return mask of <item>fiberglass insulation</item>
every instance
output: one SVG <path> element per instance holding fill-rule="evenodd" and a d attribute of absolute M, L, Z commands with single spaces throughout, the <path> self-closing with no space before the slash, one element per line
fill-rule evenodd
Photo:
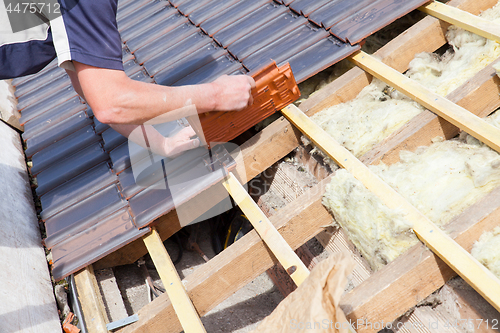
<path fill-rule="evenodd" d="M 355 156 L 360 157 L 384 139 L 397 130 L 423 110 L 421 106 L 375 78 L 370 85 L 364 88 L 354 100 L 327 108 L 310 117 L 337 141 L 352 152 Z M 420 53 L 410 64 L 406 75 L 425 86 L 429 90 L 444 96 L 458 87 L 500 56 L 500 44 L 451 25 L 447 33 L 447 39 L 452 48 L 440 56 L 433 53 Z M 487 20 L 500 22 L 500 3 L 494 7 L 484 12 L 480 15 Z"/>
<path fill-rule="evenodd" d="M 466 138 L 462 140 L 453 140 L 437 142 L 428 147 L 421 147 L 415 152 L 401 151 L 400 162 L 389 166 L 382 164 L 370 167 L 371 170 L 397 191 L 421 212 L 437 225 L 442 226 L 476 202 L 500 184 L 500 155 L 477 141 Z M 394 259 L 417 242 L 410 225 L 405 219 L 403 213 L 391 210 L 349 173 L 344 170 L 338 170 L 327 188 L 322 202 L 332 213 L 337 221 L 348 234 L 350 239 L 370 264 L 373 270 L 377 270 Z M 500 111 L 491 117 L 500 120 Z"/>
<path fill-rule="evenodd" d="M 474 245 L 471 254 L 480 262 L 484 265 L 490 270 L 500 279 L 500 227 L 497 227 L 491 232 L 484 233 Z"/>
<path fill-rule="evenodd" d="M 441 227 L 483 197 L 500 184 L 500 155 L 469 135 L 463 135 L 460 140 L 438 141 L 427 147 L 422 147 L 413 152 L 402 152 L 398 163 L 390 166 L 383 165 L 370 166 L 370 169 L 395 189 L 432 221 Z M 323 203 L 332 213 L 337 221 L 347 232 L 352 242 L 375 270 L 394 259 L 418 241 L 402 212 L 391 210 L 350 174 L 344 170 L 339 170 L 332 179 L 323 198 Z M 362 91 L 355 100 L 321 111 L 311 118 L 354 154 L 361 156 L 424 109 L 421 106 L 396 92 L 375 78 L 372 83 Z M 500 56 L 500 45 L 455 27 L 450 27 L 447 37 L 453 48 L 442 56 L 431 54 L 420 54 L 412 62 L 407 75 L 438 94 L 445 95 L 452 91 Z M 475 250 L 477 258 L 493 271 L 498 267 L 498 231 L 492 236 L 484 236 L 476 246 L 489 250 Z M 500 16 L 500 5 L 482 13 L 483 18 L 493 20 Z M 500 128 L 500 111 L 488 118 L 488 122 Z M 495 241 L 497 252 L 490 251 Z"/>

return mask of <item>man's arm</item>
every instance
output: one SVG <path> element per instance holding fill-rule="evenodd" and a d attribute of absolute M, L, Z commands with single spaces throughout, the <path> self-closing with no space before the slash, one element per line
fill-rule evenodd
<path fill-rule="evenodd" d="M 153 126 L 149 125 L 112 124 L 110 124 L 110 127 L 130 140 L 136 143 L 146 149 L 150 149 L 153 153 L 164 156 L 170 157 L 174 157 L 184 151 L 198 147 L 200 144 L 200 139 L 190 139 L 197 134 L 190 126 L 183 129 L 171 137 L 166 138 L 157 131 Z M 73 87 L 78 94 L 85 100 L 87 100 L 80 85 L 76 72 L 70 70 L 66 70 L 71 80 Z"/>
<path fill-rule="evenodd" d="M 123 71 L 98 68 L 74 62 L 78 82 L 82 93 L 99 121 L 109 124 L 142 124 L 154 118 L 166 115 L 189 105 L 193 105 L 199 113 L 211 111 L 235 111 L 243 109 L 252 104 L 251 89 L 255 87 L 255 81 L 249 76 L 244 75 L 230 76 L 222 76 L 212 83 L 177 87 L 170 87 L 130 80 Z M 177 118 L 182 117 L 182 113 Z"/>

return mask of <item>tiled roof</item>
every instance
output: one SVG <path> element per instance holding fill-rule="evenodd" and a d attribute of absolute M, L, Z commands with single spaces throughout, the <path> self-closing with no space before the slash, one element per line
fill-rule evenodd
<path fill-rule="evenodd" d="M 301 82 L 359 49 L 358 42 L 401 16 L 426 2 L 421 0 L 398 1 L 394 0 L 299 0 L 291 1 L 251 0 L 119 0 L 117 20 L 123 43 L 123 61 L 126 74 L 135 80 L 173 86 L 209 82 L 220 75 L 254 72 L 273 60 L 279 65 L 289 62 L 297 82 Z M 41 218 L 46 222 L 47 235 L 46 244 L 53 252 L 53 274 L 56 279 L 60 279 L 97 260 L 147 233 L 150 223 L 173 208 L 173 202 L 168 190 L 160 190 L 152 183 L 164 181 L 161 170 L 153 170 L 157 178 L 148 179 L 151 183 L 137 185 L 131 167 L 131 157 L 126 139 L 96 119 L 91 110 L 72 89 L 68 75 L 53 62 L 38 74 L 14 80 L 25 133 L 26 155 L 32 159 L 33 166 L 30 171 L 37 178 L 38 186 L 36 190 L 42 204 Z M 185 188 L 185 200 L 221 179 L 221 172 L 208 176 L 199 188 Z M 202 158 L 195 153 L 188 158 L 201 170 L 206 167 Z M 219 155 L 228 166 L 234 165 L 234 161 L 220 150 Z M 164 164 L 154 164 L 152 168 L 160 168 Z"/>

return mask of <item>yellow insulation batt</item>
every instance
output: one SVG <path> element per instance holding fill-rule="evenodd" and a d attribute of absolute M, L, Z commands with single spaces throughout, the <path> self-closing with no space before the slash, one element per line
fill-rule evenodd
<path fill-rule="evenodd" d="M 402 126 L 423 110 L 421 106 L 389 87 L 379 80 L 374 79 L 371 84 L 361 91 L 357 98 L 351 101 L 328 108 L 317 113 L 311 118 L 335 139 L 358 157 L 365 153 Z M 409 69 L 406 75 L 423 85 L 430 90 L 442 95 L 446 95 L 458 87 L 500 56 L 500 44 L 476 35 L 452 25 L 447 32 L 447 40 L 452 47 L 442 56 L 432 53 L 420 53 L 410 64 Z M 491 21 L 500 21 L 500 4 L 482 13 L 482 17 Z"/>
<path fill-rule="evenodd" d="M 373 79 L 372 83 L 363 89 L 356 99 L 346 103 L 340 104 L 324 110 L 310 117 L 331 136 L 356 156 L 361 156 L 379 142 L 405 124 L 424 109 L 418 103 L 395 91 L 390 92 L 386 84 L 378 79 Z"/>
<path fill-rule="evenodd" d="M 375 271 L 396 258 L 400 254 L 418 242 L 412 230 L 412 225 L 404 218 L 404 214 L 390 209 L 385 205 L 370 191 L 346 170 L 342 169 L 337 171 L 330 184 L 328 184 L 322 202 L 334 216 L 336 221 L 347 233 L 351 241 L 370 264 L 371 268 Z"/>
<path fill-rule="evenodd" d="M 490 270 L 500 279 L 500 227 L 497 227 L 491 232 L 484 233 L 474 245 L 471 254 L 480 262 L 484 265 Z"/>
<path fill-rule="evenodd" d="M 402 151 L 399 162 L 389 166 L 382 164 L 370 167 L 370 169 L 398 192 L 437 225 L 442 226 L 476 202 L 500 184 L 500 155 L 475 139 L 468 136 L 460 140 L 437 141 L 428 147 L 421 147 L 414 152 Z M 372 269 L 376 270 L 394 259 L 418 241 L 412 232 L 410 223 L 405 220 L 403 213 L 389 209 L 346 170 L 338 170 L 327 187 L 323 202 L 349 236 L 352 242 L 371 265 Z M 500 128 L 500 111 L 487 120 Z"/>
<path fill-rule="evenodd" d="M 418 54 L 410 64 L 407 75 L 411 78 L 419 82 L 427 88 L 443 96 L 447 95 L 471 78 L 478 72 L 495 60 L 500 56 L 500 44 L 454 26 L 449 27 L 446 37 L 452 48 L 440 56 L 433 53 L 424 53 Z M 480 16 L 485 19 L 493 22 L 500 23 L 500 4 L 497 5 L 483 12 Z"/>

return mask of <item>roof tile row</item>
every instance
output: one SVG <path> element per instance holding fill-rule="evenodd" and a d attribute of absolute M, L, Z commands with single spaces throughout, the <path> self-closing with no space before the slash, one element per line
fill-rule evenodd
<path fill-rule="evenodd" d="M 81 111 L 85 111 L 88 107 L 87 105 L 82 103 L 79 97 L 74 97 L 68 101 L 44 112 L 42 116 L 31 115 L 32 118 L 30 120 L 23 122 L 25 132 L 23 136 L 24 140 L 27 140 L 44 131 L 48 129 L 61 121 L 65 120 L 70 116 Z"/>
<path fill-rule="evenodd" d="M 118 183 L 118 178 L 110 167 L 107 162 L 103 162 L 82 173 L 47 193 L 41 197 L 41 202 L 43 209 L 41 216 L 42 220 L 45 221 L 49 218 L 62 211 L 89 197 L 104 188 L 114 183 Z"/>
<path fill-rule="evenodd" d="M 117 18 L 118 29 L 120 33 L 133 26 L 140 24 L 154 14 L 162 10 L 169 9 L 170 5 L 168 1 L 162 0 L 150 2 L 144 5 L 133 11 L 129 14 L 119 18 Z"/>
<path fill-rule="evenodd" d="M 101 137 L 97 135 L 91 125 L 88 125 L 58 141 L 33 155 L 32 160 L 33 165 L 30 170 L 33 176 L 35 176 L 45 169 L 60 161 L 71 154 L 80 150 L 95 142 L 100 141 Z"/>
<path fill-rule="evenodd" d="M 49 191 L 79 175 L 80 174 L 102 162 L 108 160 L 108 154 L 106 154 L 99 142 L 94 142 L 86 147 L 60 160 L 53 164 L 51 168 L 46 169 L 40 172 L 37 176 L 38 186 L 36 190 L 38 196 L 42 196 Z"/>
<path fill-rule="evenodd" d="M 171 19 L 179 19 L 183 18 L 174 7 L 166 7 L 150 16 L 144 21 L 139 24 L 130 27 L 121 31 L 120 33 L 122 40 L 127 40 L 135 38 L 143 33 L 149 29 L 153 26 L 167 22 Z M 187 21 L 185 17 L 184 18 Z"/>
<path fill-rule="evenodd" d="M 46 220 L 45 225 L 48 236 L 45 240 L 45 245 L 50 249 L 62 241 L 66 239 L 68 235 L 74 235 L 86 230 L 90 226 L 97 223 L 118 210 L 128 206 L 128 202 L 122 198 L 121 194 L 117 185 L 113 184 L 64 210 Z"/>
<path fill-rule="evenodd" d="M 169 36 L 169 32 L 183 24 L 188 23 L 188 19 L 184 16 L 178 13 L 167 18 L 157 23 L 156 22 L 140 33 L 133 35 L 127 36 L 127 38 L 123 37 L 122 38 L 127 41 L 127 45 L 131 52 L 136 52 L 140 48 L 146 45 L 151 45 L 150 43 L 154 40 L 162 36 Z M 189 24 L 190 27 L 195 28 Z"/>
<path fill-rule="evenodd" d="M 311 13 L 315 11 L 321 7 L 331 2 L 331 0 L 294 0 L 289 6 L 292 10 L 306 17 L 308 17 Z"/>
<path fill-rule="evenodd" d="M 180 80 L 186 77 L 198 69 L 210 63 L 216 59 L 228 53 L 225 50 L 213 44 L 207 44 L 203 47 L 191 53 L 189 57 L 185 57 L 176 62 L 170 63 L 166 61 L 167 66 L 157 73 L 154 78 L 156 83 L 169 86 L 173 85 Z"/>
<path fill-rule="evenodd" d="M 77 271 L 92 262 L 94 262 L 115 251 L 129 243 L 147 234 L 151 230 L 148 228 L 138 229 L 134 224 L 128 209 L 124 209 L 107 217 L 76 235 L 69 237 L 64 241 L 56 245 L 52 248 L 52 252 L 54 260 L 52 267 L 52 273 L 55 278 L 59 280 L 72 273 Z"/>
<path fill-rule="evenodd" d="M 286 12 L 266 23 L 257 29 L 256 29 L 242 38 L 228 46 L 228 51 L 236 58 L 241 61 L 242 61 L 246 58 L 271 42 L 308 23 L 307 19 L 301 16 L 298 16 L 289 12 Z"/>
<path fill-rule="evenodd" d="M 44 149 L 80 129 L 92 123 L 92 120 L 86 111 L 80 111 L 60 122 L 26 140 L 26 144 L 27 148 L 25 152 L 28 158 L 30 158 L 36 153 Z"/>
<path fill-rule="evenodd" d="M 227 22 L 228 24 L 212 36 L 215 41 L 224 47 L 227 47 L 231 44 L 268 22 L 282 14 L 286 13 L 289 10 L 285 7 L 271 2 L 263 6 L 236 20 L 234 17 L 229 19 Z"/>
<path fill-rule="evenodd" d="M 58 67 L 53 67 L 46 75 L 42 75 L 27 82 L 22 85 L 18 84 L 15 92 L 15 97 L 18 98 L 39 88 L 44 86 L 48 83 L 62 76 L 66 75 L 65 71 Z"/>
<path fill-rule="evenodd" d="M 212 17 L 223 11 L 227 8 L 238 2 L 240 0 L 213 0 L 204 4 L 189 14 L 189 18 L 192 23 L 197 26 L 206 21 Z"/>

